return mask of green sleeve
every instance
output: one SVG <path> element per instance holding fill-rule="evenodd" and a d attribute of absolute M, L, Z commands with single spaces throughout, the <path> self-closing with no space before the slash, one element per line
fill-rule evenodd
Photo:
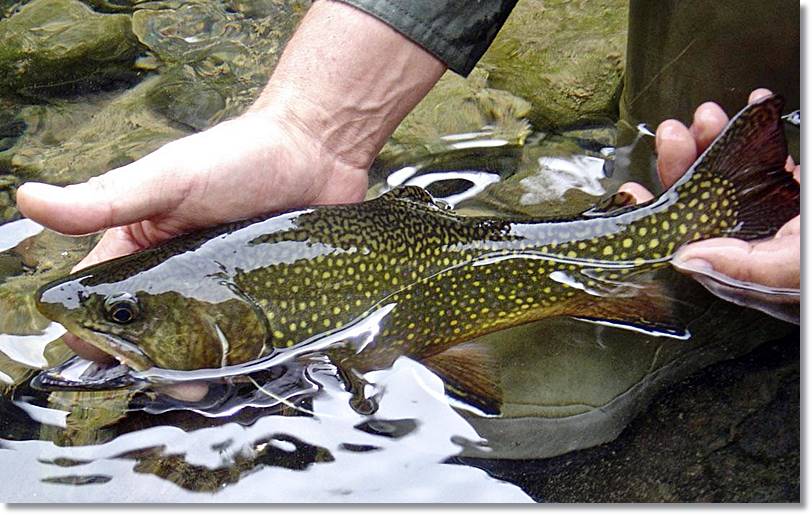
<path fill-rule="evenodd" d="M 493 40 L 518 0 L 339 0 L 370 14 L 383 21 L 433 54 L 445 63 L 452 70 L 464 76 L 468 75 Z"/>

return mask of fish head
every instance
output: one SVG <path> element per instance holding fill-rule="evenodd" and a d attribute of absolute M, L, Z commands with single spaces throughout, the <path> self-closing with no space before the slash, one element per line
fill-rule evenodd
<path fill-rule="evenodd" d="M 269 337 L 267 320 L 256 306 L 225 279 L 216 274 L 200 274 L 193 280 L 156 268 L 122 276 L 115 260 L 86 269 L 45 285 L 37 293 L 36 302 L 40 312 L 86 342 L 113 356 L 122 364 L 139 371 L 155 367 L 177 370 L 213 368 L 250 361 L 264 354 Z"/>

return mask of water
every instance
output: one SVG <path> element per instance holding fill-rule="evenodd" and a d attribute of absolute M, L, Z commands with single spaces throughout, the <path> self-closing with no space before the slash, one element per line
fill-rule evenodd
<path fill-rule="evenodd" d="M 130 401 L 127 394 L 45 394 L 27 387 L 26 371 L 57 364 L 66 355 L 58 339 L 63 330 L 53 323 L 27 334 L 0 334 L 1 370 L 10 369 L 0 377 L 7 385 L 18 384 L 1 398 L 0 447 L 4 462 L 29 479 L 25 493 L 12 482 L 2 482 L 0 497 L 10 502 L 46 501 L 192 501 L 214 499 L 221 501 L 520 501 L 542 500 L 531 485 L 497 479 L 485 471 L 499 469 L 503 459 L 542 459 L 612 441 L 661 388 L 715 361 L 740 354 L 771 337 L 769 320 L 717 322 L 740 310 L 713 299 L 672 272 L 670 281 L 682 281 L 696 305 L 689 312 L 694 339 L 684 343 L 563 319 L 544 321 L 483 338 L 497 350 L 505 395 L 502 418 L 484 417 L 444 396 L 442 381 L 418 362 L 401 357 L 392 369 L 373 372 L 367 377 L 383 394 L 375 416 L 362 416 L 349 407 L 349 397 L 329 364 L 309 368 L 309 394 L 296 396 L 285 405 L 252 389 L 213 410 L 177 410 L 179 403 L 141 398 Z M 471 213 L 504 213 L 499 202 L 502 187 L 514 195 L 517 187 L 525 190 L 520 199 L 556 185 L 566 194 L 580 193 L 588 200 L 628 178 L 626 170 L 606 178 L 615 149 L 606 146 L 569 157 L 554 151 L 566 136 L 538 137 L 520 151 L 513 149 L 514 159 L 530 154 L 531 167 L 504 174 L 485 165 L 506 151 L 498 145 L 469 146 L 480 165 L 477 170 L 454 166 L 456 160 L 471 164 L 471 156 L 446 158 L 443 167 L 431 166 L 435 158 L 378 171 L 385 179 L 373 184 L 370 195 L 404 183 L 425 186 L 453 209 Z M 5 256 L 20 254 L 49 233 L 25 219 L 0 226 Z M 563 208 L 560 195 L 516 203 L 514 210 L 530 214 Z M 10 274 L 4 287 L 22 276 Z M 59 239 L 52 253 L 67 243 Z"/>
<path fill-rule="evenodd" d="M 703 492 L 717 492 L 719 499 L 794 499 L 797 474 L 796 404 L 798 332 L 766 316 L 717 300 L 692 281 L 666 269 L 659 278 L 684 302 L 681 314 L 694 337 L 684 342 L 562 319 L 547 320 L 481 338 L 495 350 L 505 397 L 501 417 L 485 417 L 445 396 L 442 381 L 418 361 L 400 357 L 392 368 L 368 374 L 382 395 L 378 411 L 370 417 L 356 412 L 330 364 L 310 366 L 301 394 L 282 404 L 248 384 L 236 383 L 236 394 L 216 409 L 184 410 L 165 398 L 127 392 L 46 394 L 29 387 L 33 372 L 63 362 L 70 355 L 59 337 L 63 329 L 38 316 L 31 299 L 37 285 L 63 274 L 91 247 L 95 238 L 67 239 L 18 218 L 12 202 L 0 198 L 0 332 L 0 498 L 6 502 L 183 501 L 520 502 L 554 500 L 707 500 Z M 262 83 L 303 2 L 193 2 L 181 9 L 138 9 L 95 1 L 106 12 L 134 12 L 132 29 L 149 51 L 138 50 L 135 76 L 116 65 L 101 84 L 36 101 L 9 101 L 0 123 L 0 196 L 28 177 L 59 183 L 78 181 L 136 157 L 169 140 L 239 112 Z M 450 207 L 464 214 L 562 216 L 579 212 L 630 179 L 653 187 L 652 138 L 645 128 L 594 122 L 571 131 L 535 130 L 510 115 L 517 102 L 485 124 L 471 125 L 465 110 L 453 111 L 444 122 L 459 132 L 428 133 L 430 142 L 409 147 L 410 134 L 402 134 L 374 166 L 369 198 L 402 184 L 421 185 Z M 282 12 L 289 17 L 277 25 L 267 23 Z M 243 45 L 221 42 L 224 31 Z M 477 98 L 494 94 L 484 87 Z M 714 482 L 731 474 L 732 482 Z"/>

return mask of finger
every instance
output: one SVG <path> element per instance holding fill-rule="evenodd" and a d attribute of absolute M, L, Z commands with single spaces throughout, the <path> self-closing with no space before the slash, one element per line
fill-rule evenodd
<path fill-rule="evenodd" d="M 188 189 L 182 175 L 165 172 L 160 150 L 140 160 L 79 184 L 61 187 L 40 183 L 25 183 L 17 190 L 17 203 L 20 210 L 25 216 L 59 232 L 70 234 L 86 234 L 110 227 L 118 226 L 145 219 L 170 210 L 182 201 Z"/>
<path fill-rule="evenodd" d="M 697 150 L 694 138 L 690 131 L 681 123 L 675 120 L 666 120 L 659 125 L 656 135 L 656 145 L 658 154 L 657 161 L 658 176 L 666 187 L 670 187 L 677 179 L 681 177 L 696 158 Z"/>
<path fill-rule="evenodd" d="M 679 250 L 671 262 L 676 268 L 687 273 L 699 273 L 707 275 L 717 273 L 734 279 L 738 281 L 778 288 L 800 288 L 800 234 L 753 243 L 731 238 L 718 238 L 692 244 Z"/>
<path fill-rule="evenodd" d="M 637 204 L 649 201 L 653 198 L 653 194 L 644 187 L 638 183 L 633 182 L 623 183 L 618 189 L 618 192 L 624 192 L 630 194 L 635 200 Z"/>
<path fill-rule="evenodd" d="M 772 91 L 766 88 L 757 88 L 751 92 L 749 96 L 748 103 L 751 104 L 771 95 L 772 95 Z"/>
<path fill-rule="evenodd" d="M 728 122 L 728 117 L 718 104 L 711 102 L 706 102 L 697 108 L 694 114 L 693 122 L 691 126 L 690 131 L 695 139 L 697 147 L 697 153 L 703 152 L 717 136 L 722 130 Z"/>
<path fill-rule="evenodd" d="M 209 386 L 205 382 L 199 381 L 197 382 L 187 382 L 157 387 L 156 391 L 182 401 L 189 402 L 197 402 L 203 399 L 208 392 Z"/>
<path fill-rule="evenodd" d="M 775 238 L 781 238 L 794 235 L 801 235 L 801 221 L 800 216 L 797 216 L 788 222 L 776 233 Z"/>
<path fill-rule="evenodd" d="M 81 357 L 89 360 L 104 363 L 108 363 L 113 361 L 113 357 L 94 346 L 85 342 L 71 333 L 67 333 L 63 336 L 63 340 L 68 347 Z"/>
<path fill-rule="evenodd" d="M 800 183 L 801 165 L 796 165 L 792 157 L 788 156 L 785 166 L 785 170 L 792 173 L 795 180 Z"/>

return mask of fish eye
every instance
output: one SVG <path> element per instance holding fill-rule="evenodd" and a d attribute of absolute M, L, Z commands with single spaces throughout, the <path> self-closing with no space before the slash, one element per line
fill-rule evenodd
<path fill-rule="evenodd" d="M 140 312 L 139 305 L 136 298 L 130 294 L 126 293 L 121 293 L 108 296 L 105 300 L 104 307 L 107 318 L 111 321 L 120 324 L 125 324 L 131 322 L 137 318 Z"/>

